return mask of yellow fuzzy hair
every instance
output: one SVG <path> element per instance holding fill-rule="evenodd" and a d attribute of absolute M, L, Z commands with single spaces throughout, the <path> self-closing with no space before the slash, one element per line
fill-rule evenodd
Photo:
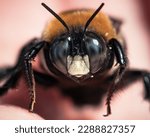
<path fill-rule="evenodd" d="M 116 38 L 117 36 L 116 32 L 108 16 L 101 12 L 96 15 L 96 16 L 92 21 L 88 27 L 88 30 L 96 33 L 97 35 L 102 36 L 105 38 L 103 39 L 110 40 L 112 38 Z M 69 28 L 80 26 L 83 26 L 83 29 L 87 21 L 91 16 L 93 14 L 94 10 L 73 10 L 75 11 L 65 12 L 59 15 L 66 23 L 67 24 Z M 56 19 L 54 19 L 48 23 L 44 30 L 42 35 L 42 39 L 49 42 L 62 33 L 66 32 L 66 28 Z"/>

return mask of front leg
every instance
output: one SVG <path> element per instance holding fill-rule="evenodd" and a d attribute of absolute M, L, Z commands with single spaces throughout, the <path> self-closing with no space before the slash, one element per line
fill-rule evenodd
<path fill-rule="evenodd" d="M 0 82 L 5 80 L 4 84 L 1 86 L 0 87 L 0 96 L 4 95 L 2 94 L 6 94 L 6 93 L 10 88 L 14 88 L 16 85 L 18 81 L 21 76 L 24 62 L 24 54 L 34 46 L 35 41 L 37 41 L 37 39 L 33 38 L 35 39 L 30 40 L 27 44 L 25 44 L 23 48 L 22 48 L 18 57 L 18 59 L 15 65 L 13 66 L 8 67 L 0 68 Z"/>
<path fill-rule="evenodd" d="M 19 57 L 18 55 L 18 60 L 15 66 L 11 67 L 7 67 L 7 68 L 0 69 L 0 81 L 3 80 L 5 80 L 8 76 L 8 78 L 4 84 L 0 87 L 0 95 L 2 95 L 6 93 L 9 88 L 12 88 L 16 86 L 17 82 L 20 77 L 23 70 L 25 69 L 25 71 L 29 87 L 29 91 L 31 95 L 31 102 L 29 108 L 30 111 L 34 111 L 33 110 L 35 99 L 35 88 L 34 77 L 32 67 L 32 63 L 30 62 L 34 59 L 41 49 L 46 43 L 46 42 L 37 39 L 33 39 L 24 46 L 21 51 Z"/>
<path fill-rule="evenodd" d="M 119 84 L 126 69 L 128 63 L 127 58 L 125 54 L 125 52 L 123 48 L 119 42 L 115 39 L 111 39 L 108 44 L 110 51 L 111 49 L 114 54 L 116 58 L 117 62 L 118 65 L 119 63 L 119 66 L 115 74 L 114 73 L 114 77 L 112 81 L 111 80 L 111 85 L 109 89 L 108 88 L 108 93 L 106 101 L 107 109 L 107 114 L 103 115 L 106 116 L 107 116 L 111 114 L 111 109 L 110 102 L 111 104 L 111 99 L 114 93 L 118 88 L 118 84 Z"/>
<path fill-rule="evenodd" d="M 32 67 L 32 62 L 36 56 L 46 43 L 42 41 L 36 41 L 35 45 L 28 51 L 25 53 L 24 58 L 24 64 L 25 72 L 29 88 L 29 89 L 31 100 L 29 107 L 29 111 L 32 112 L 33 112 L 35 102 L 36 98 L 35 87 L 35 82 L 34 75 Z"/>

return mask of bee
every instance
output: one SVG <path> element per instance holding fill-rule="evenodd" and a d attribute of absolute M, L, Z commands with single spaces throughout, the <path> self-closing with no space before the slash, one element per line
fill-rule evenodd
<path fill-rule="evenodd" d="M 28 111 L 33 112 L 36 99 L 36 93 L 35 84 L 37 83 L 48 87 L 53 86 L 59 87 L 64 95 L 71 97 L 75 104 L 79 106 L 88 105 L 86 104 L 95 105 L 99 105 L 106 94 L 106 101 L 107 111 L 104 116 L 107 116 L 111 114 L 111 99 L 115 93 L 135 82 L 137 80 L 142 79 L 144 84 L 145 90 L 144 100 L 150 101 L 150 74 L 147 70 L 129 69 L 128 66 L 128 60 L 126 47 L 126 43 L 120 32 L 121 21 L 107 15 L 100 11 L 104 5 L 103 2 L 96 10 L 88 9 L 84 9 L 65 11 L 58 15 L 49 7 L 44 3 L 41 5 L 46 8 L 55 18 L 48 23 L 43 32 L 41 38 L 35 38 L 30 41 L 22 48 L 16 64 L 12 67 L 0 68 L 0 81 L 6 80 L 0 88 L 0 94 L 1 96 L 7 92 L 11 88 L 15 88 L 19 79 L 24 71 L 28 85 L 31 98 Z M 40 72 L 32 68 L 32 62 L 36 56 L 40 56 L 40 62 L 44 72 Z"/>

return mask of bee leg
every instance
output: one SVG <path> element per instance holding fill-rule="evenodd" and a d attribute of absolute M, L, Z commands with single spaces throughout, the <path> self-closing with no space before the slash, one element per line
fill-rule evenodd
<path fill-rule="evenodd" d="M 145 73 L 143 77 L 144 84 L 145 88 L 145 98 L 144 96 L 145 100 L 146 100 L 150 101 L 150 73 Z"/>
<path fill-rule="evenodd" d="M 2 95 L 6 93 L 9 88 L 15 87 L 15 86 L 17 82 L 20 77 L 23 70 L 25 67 L 25 72 L 27 77 L 28 83 L 30 89 L 29 90 L 31 94 L 31 100 L 30 111 L 33 111 L 33 105 L 35 101 L 35 86 L 33 73 L 31 61 L 33 60 L 40 50 L 45 44 L 46 42 L 38 40 L 39 39 L 33 39 L 25 45 L 22 49 L 18 58 L 18 60 L 15 66 L 13 67 L 9 67 L 0 69 L 0 81 L 6 79 L 6 82 L 0 88 L 0 95 Z"/>
<path fill-rule="evenodd" d="M 8 67 L 6 68 L 0 68 L 0 80 L 4 80 L 2 79 L 4 78 L 10 74 L 10 72 L 14 71 L 13 70 L 13 67 Z"/>
<path fill-rule="evenodd" d="M 0 81 L 5 84 L 2 84 L 2 86 L 0 86 L 0 96 L 1 96 L 7 92 L 9 88 L 14 88 L 16 85 L 21 75 L 22 68 L 24 60 L 23 59 L 24 54 L 27 50 L 31 48 L 33 44 L 36 39 L 33 39 L 30 41 L 25 45 L 24 46 L 21 50 L 17 61 L 16 65 L 11 67 L 0 68 Z"/>
<path fill-rule="evenodd" d="M 119 65 L 118 70 L 117 70 L 115 75 L 113 79 L 113 81 L 109 89 L 108 88 L 108 93 L 106 101 L 107 109 L 107 113 L 108 114 L 102 115 L 106 117 L 107 116 L 111 114 L 111 105 L 110 107 L 112 97 L 114 92 L 117 90 L 118 86 L 119 83 L 126 69 L 127 63 L 128 65 L 126 54 L 125 56 L 124 50 L 119 42 L 115 39 L 111 39 L 108 44 L 108 45 L 116 57 L 117 62 Z"/>
<path fill-rule="evenodd" d="M 0 87 L 0 96 L 4 95 L 8 90 L 10 88 L 15 88 L 19 78 L 20 78 L 21 72 L 20 71 L 14 72 L 13 71 L 14 70 L 10 68 L 10 71 L 12 71 L 11 73 L 9 71 L 7 74 L 3 75 L 5 73 L 2 74 L 1 72 L 2 76 L 2 77 L 0 77 L 1 78 L 4 77 L 2 78 L 7 78 L 5 77 L 3 76 L 8 76 L 9 77 L 3 85 L 4 86 Z"/>
<path fill-rule="evenodd" d="M 32 112 L 33 112 L 35 102 L 36 98 L 35 87 L 35 82 L 34 75 L 32 67 L 32 62 L 36 56 L 43 47 L 44 45 L 45 47 L 45 42 L 41 41 L 37 41 L 33 47 L 24 54 L 24 67 L 27 80 L 29 88 L 30 95 L 31 99 L 31 101 L 29 105 L 29 111 Z"/>
<path fill-rule="evenodd" d="M 145 90 L 144 95 L 144 99 L 150 101 L 150 72 L 149 72 L 142 70 L 137 70 L 133 69 L 135 70 L 127 70 L 125 73 L 121 83 L 119 84 L 119 88 L 121 89 L 126 87 L 132 84 L 138 80 L 142 79 L 143 81 L 144 86 Z"/>

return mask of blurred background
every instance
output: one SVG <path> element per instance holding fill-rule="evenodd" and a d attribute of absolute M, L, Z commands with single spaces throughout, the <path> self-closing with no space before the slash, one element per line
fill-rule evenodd
<path fill-rule="evenodd" d="M 36 37 L 40 37 L 44 27 L 47 22 L 54 17 L 41 6 L 41 2 L 44 2 L 48 5 L 57 13 L 66 10 L 80 8 L 91 8 L 95 9 L 102 3 L 100 2 L 105 2 L 105 6 L 102 10 L 108 14 L 115 17 L 119 18 L 123 21 L 122 30 L 126 40 L 127 44 L 128 52 L 128 56 L 130 63 L 130 67 L 135 68 L 150 70 L 150 45 L 149 47 L 150 39 L 150 0 L 102 0 L 88 0 L 84 1 L 76 0 L 75 1 L 69 0 L 58 0 L 60 1 L 52 0 L 20 0 L 12 0 L 14 1 L 6 0 L 0 0 L 0 67 L 10 65 L 14 65 L 19 51 L 23 45 L 25 43 L 32 38 Z M 57 96 L 54 91 L 58 89 L 52 89 L 53 91 L 51 96 L 55 96 L 57 98 L 55 100 L 49 101 L 50 95 L 43 95 L 43 93 L 39 93 L 44 99 L 43 104 L 41 98 L 37 99 L 40 101 L 39 106 L 36 111 L 39 115 L 47 119 L 150 119 L 149 104 L 143 100 L 143 86 L 141 81 L 139 81 L 115 96 L 112 102 L 112 115 L 108 117 L 104 118 L 102 115 L 106 112 L 106 106 L 104 105 L 94 108 L 90 107 L 86 107 L 81 109 L 75 107 L 69 99 L 63 98 L 57 91 Z M 5 103 L 19 105 L 25 107 L 27 104 L 28 93 L 26 98 L 24 97 L 24 91 L 20 92 L 15 91 L 14 93 L 10 93 L 1 99 L 1 103 Z M 25 102 L 21 103 L 18 101 L 22 101 L 22 97 L 25 98 Z"/>

